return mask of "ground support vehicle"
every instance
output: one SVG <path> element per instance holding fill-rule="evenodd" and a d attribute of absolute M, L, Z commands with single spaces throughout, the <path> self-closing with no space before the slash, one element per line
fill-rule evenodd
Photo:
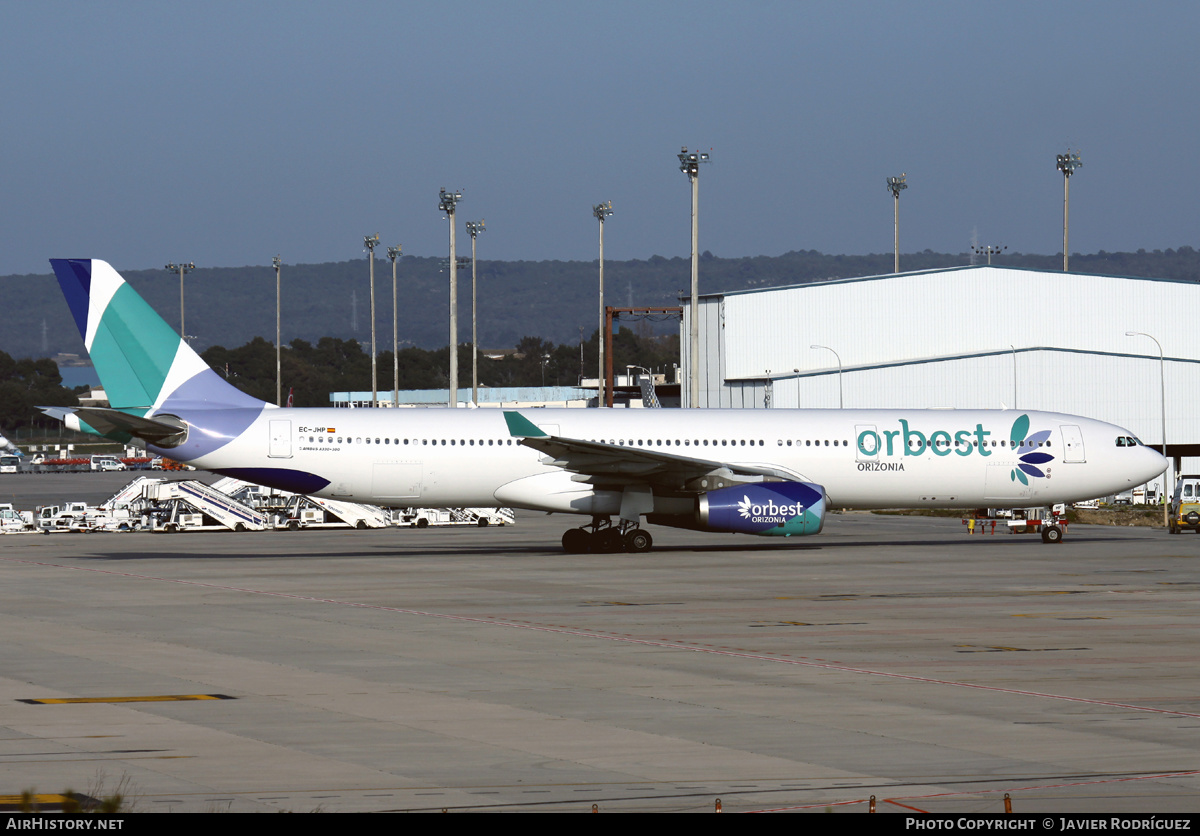
<path fill-rule="evenodd" d="M 1052 508 L 1040 507 L 999 511 L 995 509 L 980 509 L 961 521 L 967 526 L 969 534 L 990 532 L 994 535 L 997 524 L 1008 528 L 1010 534 L 1029 534 L 1040 533 L 1044 543 L 1060 543 L 1068 527 L 1065 505 L 1059 504 Z"/>
<path fill-rule="evenodd" d="M 415 527 L 422 528 L 433 526 L 469 525 L 481 527 L 492 525 L 511 525 L 515 523 L 515 516 L 511 508 L 442 508 L 438 509 L 424 508 L 397 509 L 393 514 L 394 524 L 400 527 Z"/>
<path fill-rule="evenodd" d="M 392 523 L 389 512 L 377 506 L 303 495 L 295 495 L 289 501 L 282 514 L 277 519 L 276 526 L 290 530 L 310 528 L 337 528 L 344 527 L 361 529 L 386 527 Z"/>
<path fill-rule="evenodd" d="M 223 477 L 212 484 L 213 489 L 221 492 L 243 504 L 262 512 L 268 519 L 271 525 L 276 525 L 278 519 L 285 511 L 295 494 L 280 489 L 267 487 L 231 477 Z"/>
<path fill-rule="evenodd" d="M 0 509 L 0 533 L 6 534 L 27 533 L 36 533 L 40 530 L 33 523 L 33 513 L 17 511 L 8 504 L 1 504 Z"/>
<path fill-rule="evenodd" d="M 267 526 L 267 517 L 262 513 L 239 502 L 203 483 L 194 480 L 178 481 L 150 481 L 143 487 L 143 498 L 150 501 L 145 513 L 152 521 L 153 530 L 172 533 L 188 530 L 232 530 L 236 531 L 261 530 Z"/>
<path fill-rule="evenodd" d="M 34 521 L 37 527 L 46 531 L 61 531 L 68 530 L 74 521 L 84 517 L 95 509 L 83 502 L 68 502 L 61 505 L 55 505 L 41 506 L 37 509 Z"/>
<path fill-rule="evenodd" d="M 91 471 L 112 472 L 123 471 L 127 470 L 127 466 L 114 455 L 106 454 L 96 454 L 91 456 L 90 463 L 90 467 Z"/>
<path fill-rule="evenodd" d="M 216 481 L 212 487 L 240 502 L 263 513 L 275 528 L 290 530 L 309 528 L 380 528 L 392 524 L 388 511 L 377 506 L 296 494 L 247 482 L 230 477 Z"/>
<path fill-rule="evenodd" d="M 1177 482 L 1173 498 L 1171 503 L 1169 517 L 1169 530 L 1171 534 L 1178 534 L 1185 530 L 1190 530 L 1200 534 L 1200 475 L 1182 475 Z"/>
<path fill-rule="evenodd" d="M 110 509 L 102 507 L 90 510 L 87 514 L 74 518 L 67 527 L 68 531 L 79 533 L 104 532 L 123 532 L 139 530 L 143 527 L 142 519 L 134 514 L 127 508 Z"/>

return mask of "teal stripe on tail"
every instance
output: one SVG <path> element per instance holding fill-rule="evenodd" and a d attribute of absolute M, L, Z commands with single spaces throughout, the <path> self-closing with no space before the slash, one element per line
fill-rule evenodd
<path fill-rule="evenodd" d="M 263 403 L 241 392 L 219 377 L 121 277 L 108 263 L 95 259 L 52 259 L 51 263 L 111 406 L 138 415 L 167 408 L 172 396 L 182 389 L 186 391 L 186 402 L 192 408 L 208 406 L 260 407 Z"/>

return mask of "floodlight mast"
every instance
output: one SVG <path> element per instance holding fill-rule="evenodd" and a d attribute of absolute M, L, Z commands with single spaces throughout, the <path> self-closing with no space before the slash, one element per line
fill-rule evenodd
<path fill-rule="evenodd" d="M 476 255 L 476 241 L 477 235 L 485 231 L 485 219 L 475 222 L 469 221 L 464 225 L 471 237 L 472 247 L 471 265 L 472 269 L 472 403 L 478 406 L 478 350 L 477 327 L 477 278 Z"/>
<path fill-rule="evenodd" d="M 186 343 L 188 339 L 186 332 L 185 321 L 184 292 L 184 278 L 185 274 L 194 270 L 196 266 L 191 262 L 178 264 L 172 263 L 165 264 L 165 269 L 179 274 L 180 284 L 180 306 L 181 316 L 180 333 L 181 337 Z"/>
<path fill-rule="evenodd" d="M 1082 166 L 1079 151 L 1073 152 L 1068 148 L 1067 153 L 1057 155 L 1057 167 L 1064 177 L 1064 210 L 1063 233 L 1064 237 L 1063 268 L 1064 272 L 1068 272 L 1069 190 L 1069 181 L 1074 172 Z"/>
<path fill-rule="evenodd" d="M 972 251 L 978 255 L 986 255 L 988 266 L 991 266 L 993 254 L 998 255 L 1007 249 L 1007 245 L 972 245 Z"/>
<path fill-rule="evenodd" d="M 888 189 L 892 194 L 894 199 L 894 274 L 899 272 L 898 220 L 898 211 L 900 192 L 907 188 L 906 177 L 906 173 L 902 173 L 899 177 L 888 177 L 886 182 Z"/>
<path fill-rule="evenodd" d="M 276 320 L 276 356 L 277 378 L 277 406 L 282 406 L 281 389 L 281 331 L 280 324 L 281 290 L 280 276 L 281 264 L 281 257 L 277 254 L 272 260 L 276 281 L 276 299 L 277 303 Z"/>
<path fill-rule="evenodd" d="M 446 214 L 449 221 L 449 254 L 450 308 L 449 312 L 450 326 L 450 373 L 448 406 L 453 409 L 457 407 L 458 361 L 457 354 L 457 271 L 456 242 L 456 224 L 455 215 L 457 202 L 463 198 L 461 192 L 447 192 L 443 187 L 440 191 L 438 210 Z"/>
<path fill-rule="evenodd" d="M 402 247 L 398 245 L 394 247 L 388 247 L 387 253 L 392 265 L 393 313 L 393 397 L 392 408 L 398 407 L 398 313 L 397 280 L 397 260 L 402 254 Z"/>
<path fill-rule="evenodd" d="M 370 306 L 371 328 L 371 366 L 372 388 L 372 407 L 378 407 L 377 370 L 376 329 L 374 263 L 374 248 L 380 243 L 379 234 L 371 236 L 364 236 L 364 244 L 369 252 L 370 276 Z"/>
<path fill-rule="evenodd" d="M 691 280 L 689 340 L 690 346 L 690 370 L 689 407 L 699 408 L 699 361 L 698 272 L 698 176 L 700 164 L 710 162 L 710 154 L 697 151 L 689 152 L 688 148 L 684 146 L 678 156 L 681 171 L 688 176 L 692 189 L 691 224 Z"/>
<path fill-rule="evenodd" d="M 599 356 L 597 402 L 598 407 L 606 405 L 605 394 L 606 381 L 605 350 L 606 335 L 605 331 L 606 319 L 604 293 L 604 232 L 606 219 L 613 214 L 611 199 L 606 203 L 598 204 L 593 207 L 593 213 L 599 223 L 599 319 L 598 336 Z"/>

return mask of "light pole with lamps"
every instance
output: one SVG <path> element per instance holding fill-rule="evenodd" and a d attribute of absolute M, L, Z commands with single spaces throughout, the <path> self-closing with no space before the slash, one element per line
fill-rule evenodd
<path fill-rule="evenodd" d="M 280 273 L 281 269 L 281 257 L 277 254 L 272 260 L 276 281 L 276 299 L 277 303 L 276 320 L 276 356 L 277 378 L 277 406 L 282 406 L 281 389 L 281 327 L 280 323 L 281 291 Z"/>
<path fill-rule="evenodd" d="M 471 237 L 472 251 L 471 259 L 472 271 L 472 403 L 478 405 L 478 351 L 477 328 L 477 282 L 476 241 L 477 235 L 485 231 L 485 222 L 482 218 L 479 222 L 468 221 L 465 226 Z"/>
<path fill-rule="evenodd" d="M 165 269 L 174 272 L 178 272 L 180 283 L 180 304 L 181 318 L 180 335 L 186 344 L 188 338 L 186 333 L 185 320 L 184 293 L 184 277 L 186 273 L 193 271 L 195 267 L 194 263 L 189 262 L 179 264 L 171 263 L 165 264 Z"/>
<path fill-rule="evenodd" d="M 1072 152 L 1068 147 L 1067 154 L 1058 154 L 1056 164 L 1058 170 L 1064 174 L 1064 219 L 1063 223 L 1064 243 L 1064 253 L 1063 268 L 1064 272 L 1068 272 L 1069 184 L 1070 178 L 1076 170 L 1082 166 L 1079 152 Z"/>
<path fill-rule="evenodd" d="M 972 251 L 978 255 L 986 254 L 988 266 L 991 266 L 993 253 L 998 255 L 1007 249 L 1007 245 L 972 245 Z"/>
<path fill-rule="evenodd" d="M 397 261 L 402 253 L 402 247 L 398 245 L 394 247 L 388 247 L 387 253 L 392 265 L 393 305 L 393 398 L 392 407 L 398 407 L 398 319 L 397 274 Z"/>
<path fill-rule="evenodd" d="M 906 177 L 906 173 L 902 173 L 899 177 L 887 177 L 887 187 L 894 197 L 894 267 L 894 273 L 899 273 L 898 223 L 898 211 L 900 192 L 907 188 Z"/>
<path fill-rule="evenodd" d="M 461 192 L 447 192 L 443 187 L 440 191 L 438 210 L 446 214 L 449 221 L 449 236 L 450 316 L 450 361 L 449 408 L 457 408 L 458 362 L 457 353 L 457 271 L 458 261 L 456 255 L 456 224 L 455 215 L 457 202 L 463 198 Z"/>
<path fill-rule="evenodd" d="M 612 204 L 609 200 L 607 203 L 598 204 L 593 207 L 593 213 L 599 223 L 599 318 L 598 337 L 599 359 L 598 373 L 597 406 L 602 406 L 606 403 L 604 388 L 606 381 L 605 368 L 606 319 L 604 297 L 604 232 L 606 219 L 613 214 Z"/>
<path fill-rule="evenodd" d="M 364 236 L 364 244 L 369 252 L 370 276 L 370 306 L 371 328 L 371 366 L 372 388 L 372 407 L 378 407 L 377 377 L 376 330 L 374 262 L 374 248 L 380 243 L 379 234 L 371 236 Z"/>
<path fill-rule="evenodd" d="M 710 155 L 699 151 L 691 152 L 684 146 L 678 156 L 681 171 L 689 177 L 692 195 L 691 212 L 691 273 L 690 320 L 689 340 L 690 344 L 690 368 L 689 407 L 699 408 L 699 356 L 698 278 L 698 173 L 701 164 L 710 162 Z"/>

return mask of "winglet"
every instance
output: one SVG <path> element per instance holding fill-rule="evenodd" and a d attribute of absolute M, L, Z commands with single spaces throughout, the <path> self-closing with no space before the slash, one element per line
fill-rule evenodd
<path fill-rule="evenodd" d="M 515 412 L 505 411 L 504 416 L 511 436 L 525 438 L 525 437 L 548 438 L 549 435 L 519 413 Z"/>

